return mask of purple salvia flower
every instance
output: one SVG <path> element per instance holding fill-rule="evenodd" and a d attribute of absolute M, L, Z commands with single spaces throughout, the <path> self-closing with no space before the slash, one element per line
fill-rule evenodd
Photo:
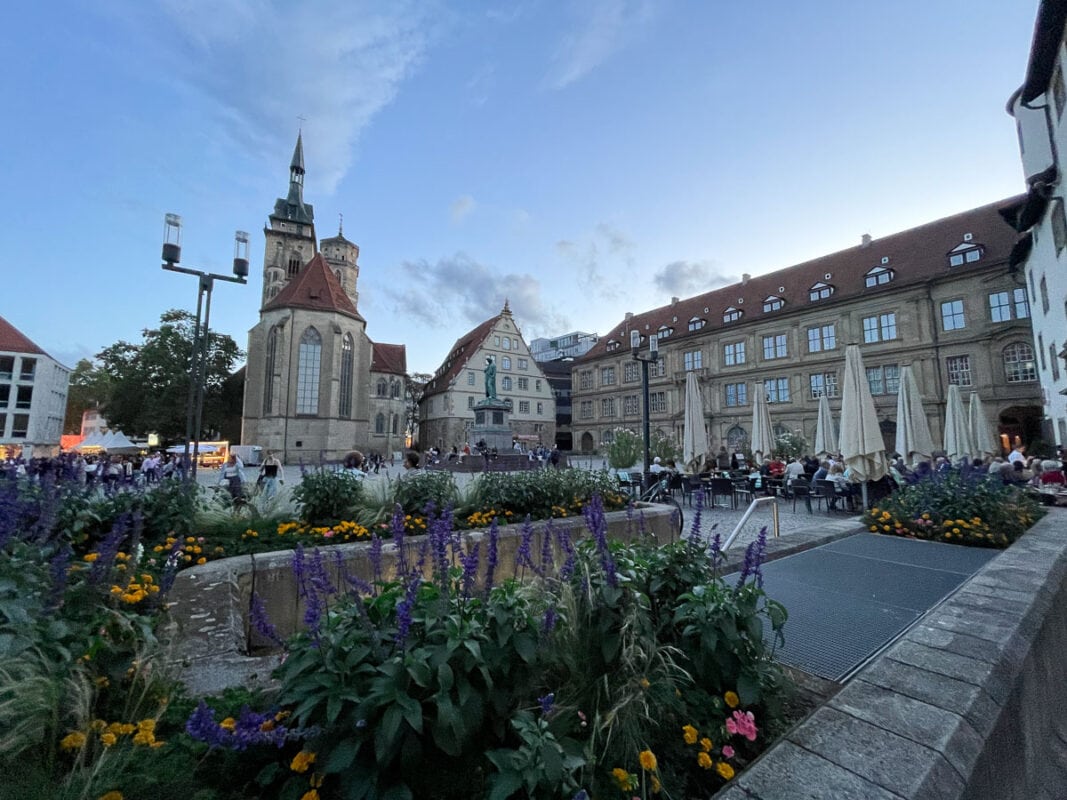
<path fill-rule="evenodd" d="M 348 575 L 345 580 L 349 587 L 356 592 L 357 597 L 356 603 L 363 605 L 359 602 L 358 597 L 362 595 L 374 595 L 374 589 L 368 582 L 356 576 Z"/>
<path fill-rule="evenodd" d="M 632 499 L 631 501 L 627 503 L 626 509 L 627 525 L 627 535 L 632 538 L 635 512 L 635 504 Z"/>
<path fill-rule="evenodd" d="M 394 544 L 397 554 L 396 575 L 403 575 L 407 573 L 407 561 L 405 547 L 405 518 L 404 511 L 401 505 L 395 504 L 394 511 L 391 521 L 391 528 Z"/>
<path fill-rule="evenodd" d="M 369 557 L 372 569 L 373 582 L 375 586 L 375 594 L 377 590 L 376 587 L 382 582 L 382 551 L 383 543 L 381 538 L 376 533 L 371 536 L 371 542 L 369 550 Z"/>
<path fill-rule="evenodd" d="M 283 641 L 278 633 L 276 628 L 270 620 L 262 600 L 258 593 L 253 592 L 249 612 L 249 617 L 252 627 L 266 639 L 278 645 L 282 645 Z"/>
<path fill-rule="evenodd" d="M 49 563 L 50 585 L 49 595 L 46 607 L 49 611 L 58 610 L 63 604 L 65 592 L 68 580 L 68 569 L 71 563 L 73 554 L 69 546 L 65 546 L 54 554 Z"/>
<path fill-rule="evenodd" d="M 542 633 L 549 634 L 553 632 L 557 621 L 557 612 L 555 606 L 549 606 L 544 612 L 542 620 Z"/>
<path fill-rule="evenodd" d="M 717 531 L 712 538 L 709 550 L 711 558 L 712 570 L 717 571 L 719 567 L 726 558 L 722 550 L 722 542 L 721 535 Z M 717 524 L 713 527 L 717 528 Z"/>
<path fill-rule="evenodd" d="M 475 542 L 472 547 L 469 553 L 465 555 L 461 555 L 461 559 L 463 570 L 461 581 L 461 589 L 463 597 L 465 600 L 470 598 L 477 576 L 479 561 L 480 542 Z"/>
<path fill-rule="evenodd" d="M 703 492 L 696 493 L 696 507 L 693 518 L 690 534 L 688 538 L 688 544 L 691 549 L 698 547 L 702 541 L 700 526 L 703 507 Z"/>
<path fill-rule="evenodd" d="M 97 549 L 98 557 L 92 564 L 87 581 L 92 585 L 97 585 L 109 574 L 114 565 L 116 557 L 126 536 L 129 523 L 129 514 L 121 514 L 115 521 L 111 531 L 100 544 Z"/>
<path fill-rule="evenodd" d="M 200 700 L 197 707 L 186 722 L 185 727 L 186 733 L 195 740 L 206 743 L 212 748 L 223 746 L 228 736 L 228 732 L 223 729 L 216 723 L 214 710 L 207 706 L 204 700 Z"/>
<path fill-rule="evenodd" d="M 414 605 L 421 582 L 421 575 L 414 574 L 409 577 L 409 581 L 403 598 L 396 608 L 396 614 L 397 630 L 395 642 L 398 649 L 403 650 L 405 646 L 410 630 Z"/>
<path fill-rule="evenodd" d="M 570 536 L 569 531 L 565 528 L 561 528 L 558 532 L 557 536 L 558 544 L 566 556 L 559 572 L 559 579 L 564 582 L 569 580 L 574 571 L 576 559 L 576 551 Z"/>
<path fill-rule="evenodd" d="M 612 587 L 616 587 L 618 582 L 615 563 L 610 551 L 606 535 L 607 527 L 607 522 L 604 514 L 602 500 L 599 494 L 594 494 L 583 509 L 587 527 L 592 535 L 595 542 L 607 583 Z"/>
<path fill-rule="evenodd" d="M 432 549 L 433 557 L 433 572 L 434 580 L 447 592 L 449 579 L 448 542 L 450 537 L 449 520 L 443 516 L 435 518 L 428 516 L 429 521 L 428 534 L 427 538 Z M 432 508 L 432 504 L 428 504 L 427 508 Z"/>
<path fill-rule="evenodd" d="M 553 546 L 554 536 L 553 525 L 551 517 L 546 525 L 542 530 L 541 535 L 541 558 L 540 571 L 539 575 L 543 578 L 549 577 L 554 568 L 554 557 Z"/>
<path fill-rule="evenodd" d="M 762 526 L 758 534 L 756 541 L 756 550 L 754 558 L 755 562 L 753 574 L 758 588 L 763 588 L 763 583 L 762 564 L 764 563 L 766 553 L 767 535 L 767 526 Z"/>
<path fill-rule="evenodd" d="M 497 520 L 495 516 L 492 520 L 488 534 L 487 555 L 487 559 L 485 579 L 485 593 L 487 597 L 494 586 L 494 581 L 495 573 L 498 562 L 498 554 L 499 532 Z"/>
<path fill-rule="evenodd" d="M 535 569 L 532 559 L 532 550 L 533 526 L 530 515 L 527 514 L 522 526 L 519 545 L 516 551 L 515 563 L 520 579 L 524 578 L 525 573 L 525 569 L 528 565 L 533 569 Z"/>
<path fill-rule="evenodd" d="M 302 544 L 299 542 L 293 552 L 291 563 L 291 567 L 298 590 L 298 596 L 302 597 L 306 596 L 306 591 L 305 587 L 306 579 L 306 564 L 304 550 Z"/>
<path fill-rule="evenodd" d="M 546 716 L 550 714 L 553 708 L 555 699 L 554 693 L 549 693 L 537 699 L 542 715 Z"/>
<path fill-rule="evenodd" d="M 640 538 L 643 538 L 649 534 L 647 523 L 643 509 L 638 511 L 638 534 Z"/>

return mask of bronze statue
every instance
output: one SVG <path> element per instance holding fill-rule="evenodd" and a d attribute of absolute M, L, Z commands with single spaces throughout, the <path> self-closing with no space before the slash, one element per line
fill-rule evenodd
<path fill-rule="evenodd" d="M 490 400 L 498 400 L 496 389 L 496 369 L 494 356 L 490 355 L 486 359 L 486 365 L 484 370 L 485 382 L 485 390 L 486 398 Z"/>

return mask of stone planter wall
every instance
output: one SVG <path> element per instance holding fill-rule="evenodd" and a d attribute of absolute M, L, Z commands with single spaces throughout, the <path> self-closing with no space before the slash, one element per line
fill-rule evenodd
<path fill-rule="evenodd" d="M 181 666 L 181 678 L 194 693 L 207 693 L 254 679 L 266 681 L 278 658 L 265 653 L 271 648 L 269 643 L 250 625 L 249 612 L 253 592 L 262 599 L 269 619 L 283 639 L 302 628 L 303 604 L 298 600 L 296 583 L 292 570 L 292 550 L 222 559 L 179 572 L 168 596 L 172 660 Z M 653 504 L 639 509 L 632 517 L 625 511 L 607 513 L 608 538 L 629 541 L 641 535 L 642 529 L 664 544 L 672 540 L 671 507 Z M 336 585 L 343 582 L 343 573 L 370 582 L 374 577 L 369 555 L 369 542 L 335 545 L 324 549 L 325 564 Z M 499 529 L 497 580 L 515 575 L 516 553 L 521 540 L 521 526 L 514 523 Z M 574 541 L 589 535 L 582 518 L 552 520 L 553 530 L 566 530 Z M 462 533 L 464 553 L 478 544 L 484 575 L 487 531 L 480 530 Z M 398 553 L 391 541 L 383 546 L 382 569 L 384 578 L 393 577 Z M 408 537 L 404 546 L 408 564 L 416 563 L 418 550 L 425 537 Z M 532 544 L 535 561 L 539 556 L 547 522 L 537 522 Z M 562 555 L 555 546 L 555 556 L 558 564 Z"/>

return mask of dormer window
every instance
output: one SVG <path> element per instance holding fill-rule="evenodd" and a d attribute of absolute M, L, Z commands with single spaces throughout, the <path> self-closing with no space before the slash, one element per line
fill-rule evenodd
<path fill-rule="evenodd" d="M 895 271 L 883 266 L 878 266 L 868 271 L 865 275 L 865 287 L 872 288 L 881 285 L 885 285 L 891 282 L 895 277 Z"/>
<path fill-rule="evenodd" d="M 979 261 L 983 254 L 984 248 L 980 245 L 965 237 L 964 241 L 958 245 L 948 254 L 949 264 L 952 267 L 962 266 L 967 263 L 973 263 Z"/>
<path fill-rule="evenodd" d="M 608 352 L 612 352 L 616 350 L 620 347 L 620 343 L 613 339 L 608 341 L 606 348 Z"/>
<path fill-rule="evenodd" d="M 738 321 L 741 319 L 743 312 L 735 307 L 729 306 L 723 313 L 723 323 L 730 323 Z"/>
<path fill-rule="evenodd" d="M 656 334 L 657 339 L 661 339 L 669 337 L 674 331 L 674 329 L 665 325 L 659 328 Z"/>
<path fill-rule="evenodd" d="M 688 326 L 688 331 L 696 331 L 702 329 L 706 324 L 706 320 L 698 317 L 694 317 L 689 320 Z"/>
<path fill-rule="evenodd" d="M 816 282 L 809 290 L 809 298 L 811 302 L 827 299 L 833 294 L 834 290 L 833 286 L 823 282 Z"/>
<path fill-rule="evenodd" d="M 764 299 L 763 304 L 763 309 L 764 313 L 768 313 L 780 310 L 784 307 L 784 299 L 776 295 L 771 295 Z"/>

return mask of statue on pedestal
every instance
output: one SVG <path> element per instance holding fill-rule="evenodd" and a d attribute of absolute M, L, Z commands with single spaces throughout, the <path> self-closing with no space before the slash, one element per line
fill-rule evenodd
<path fill-rule="evenodd" d="M 494 356 L 490 355 L 486 359 L 486 365 L 484 370 L 486 398 L 490 400 L 498 400 L 496 389 L 496 369 Z"/>

